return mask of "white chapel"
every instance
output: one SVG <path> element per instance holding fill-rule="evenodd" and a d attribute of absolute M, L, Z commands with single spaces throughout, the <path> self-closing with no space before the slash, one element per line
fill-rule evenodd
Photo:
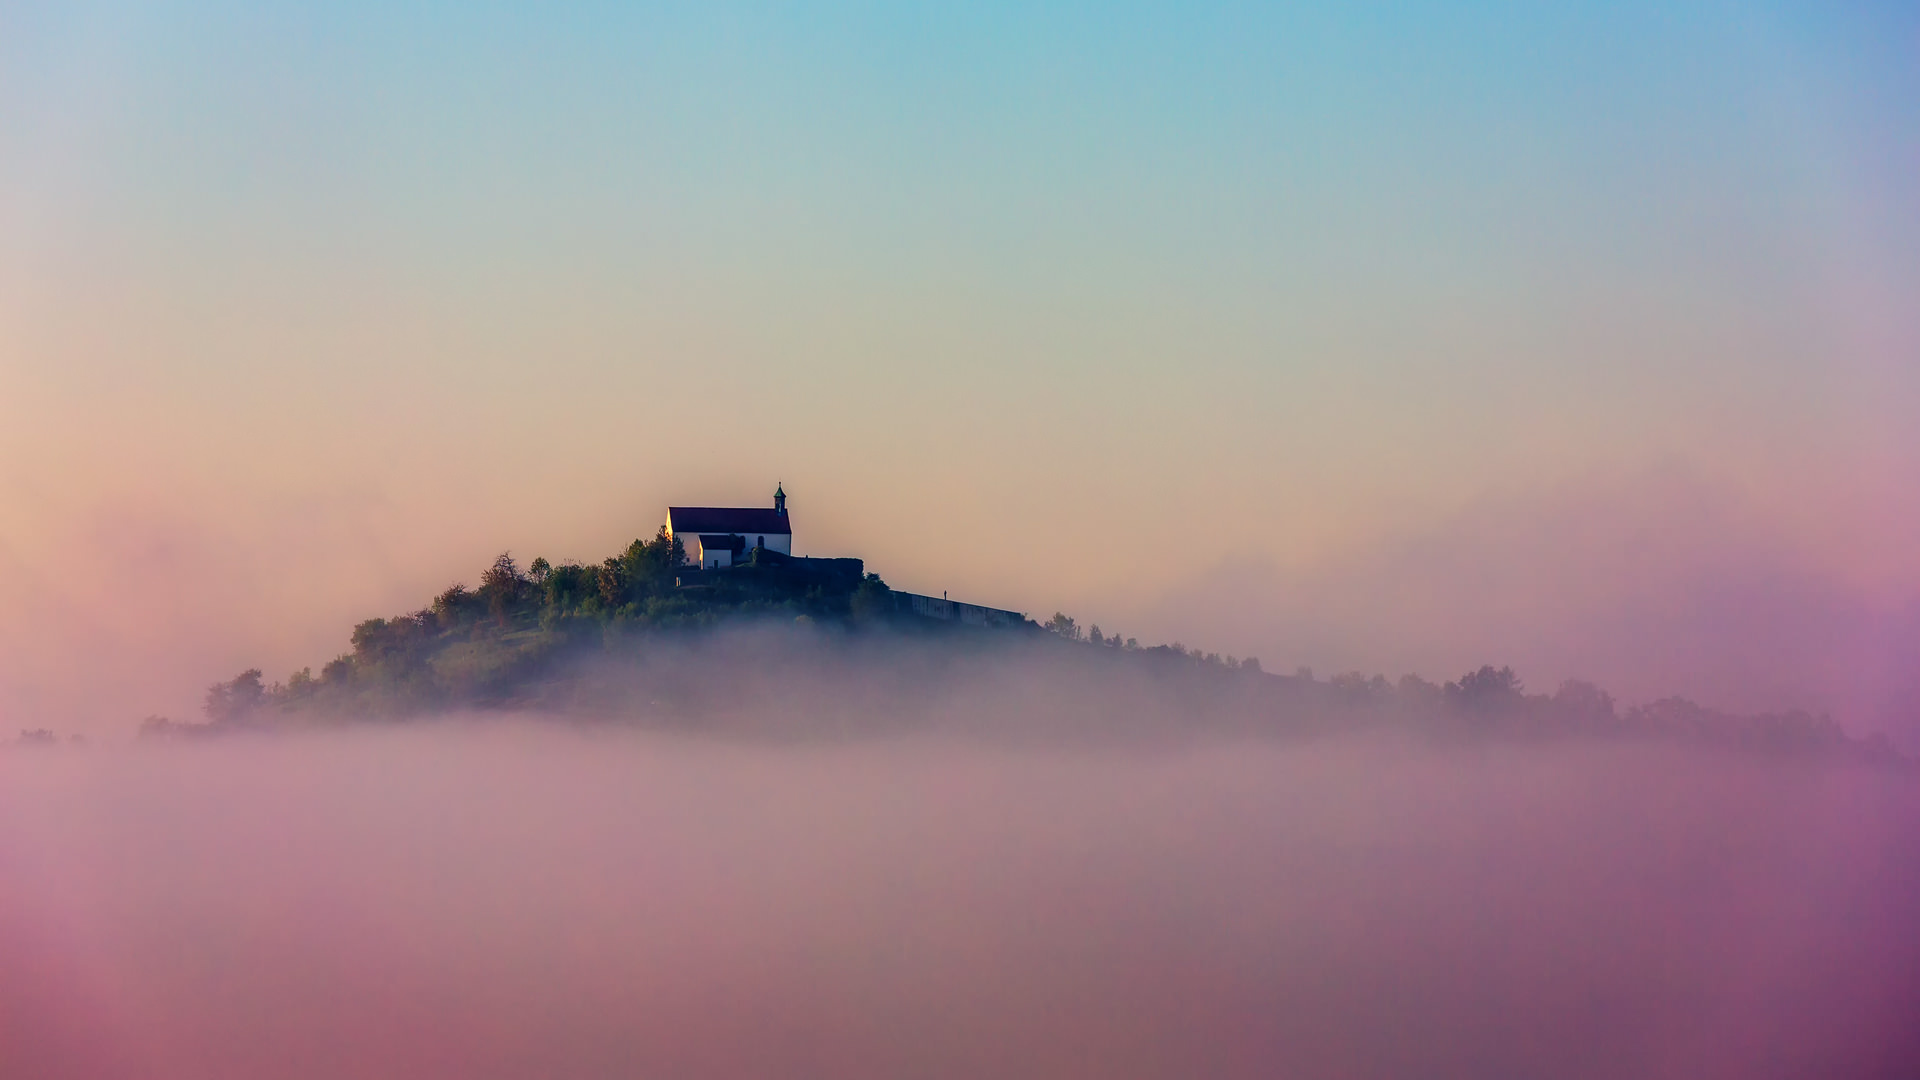
<path fill-rule="evenodd" d="M 667 536 L 681 540 L 686 564 L 706 569 L 725 568 L 745 559 L 753 548 L 762 548 L 788 555 L 792 554 L 792 534 L 783 487 L 777 485 L 772 508 L 669 507 L 665 524 Z"/>

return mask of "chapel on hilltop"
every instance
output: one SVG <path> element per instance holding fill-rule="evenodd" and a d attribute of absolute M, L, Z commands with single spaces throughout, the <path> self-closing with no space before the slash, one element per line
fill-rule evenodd
<path fill-rule="evenodd" d="M 777 485 L 771 508 L 669 507 L 665 525 L 666 534 L 681 541 L 686 564 L 704 569 L 725 568 L 744 558 L 749 550 L 759 548 L 775 551 L 783 555 L 792 555 L 792 535 L 783 487 Z"/>

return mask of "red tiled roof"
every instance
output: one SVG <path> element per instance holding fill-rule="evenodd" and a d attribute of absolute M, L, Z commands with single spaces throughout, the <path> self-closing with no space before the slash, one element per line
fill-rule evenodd
<path fill-rule="evenodd" d="M 790 516 L 765 508 L 670 507 L 668 513 L 669 521 L 674 534 L 709 533 L 722 533 L 791 534 Z"/>

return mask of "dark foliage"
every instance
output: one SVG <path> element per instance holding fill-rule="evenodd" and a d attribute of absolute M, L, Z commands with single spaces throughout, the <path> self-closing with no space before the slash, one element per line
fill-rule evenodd
<path fill-rule="evenodd" d="M 1007 659 L 1045 655 L 1058 673 L 1092 675 L 1095 686 L 1144 679 L 1195 724 L 1294 733 L 1390 726 L 1461 739 L 1656 738 L 1731 746 L 1753 751 L 1827 754 L 1887 761 L 1901 760 L 1884 738 L 1852 740 L 1829 718 L 1800 712 L 1733 717 L 1675 697 L 1620 712 L 1610 694 L 1590 683 L 1572 679 L 1550 694 L 1530 694 L 1512 668 L 1485 665 L 1441 686 L 1411 674 L 1396 681 L 1352 671 L 1318 682 L 1308 668 L 1289 676 L 1267 674 L 1257 659 L 1224 656 L 1175 644 L 1149 646 L 1062 614 L 1010 630 L 965 629 L 901 612 L 885 582 L 853 560 L 806 560 L 754 548 L 744 562 L 722 571 L 685 567 L 680 546 L 662 532 L 596 564 L 534 560 L 525 571 L 505 552 L 482 573 L 477 590 L 454 583 L 420 611 L 361 622 L 350 634 L 351 651 L 268 687 L 256 668 L 209 688 L 201 726 L 148 718 L 142 736 L 169 737 L 330 718 L 399 718 L 452 708 L 523 707 L 559 712 L 594 695 L 578 676 L 593 656 L 617 657 L 628 672 L 648 672 L 647 701 L 720 701 L 727 687 L 754 686 L 773 660 L 694 645 L 690 638 L 727 624 L 753 620 L 798 625 L 811 635 L 833 628 L 845 639 L 973 634 L 1008 645 Z M 827 692 L 855 697 L 891 683 L 885 651 L 843 649 L 836 659 L 871 684 L 842 686 L 828 679 Z M 888 710 L 911 698 L 917 689 L 888 697 Z M 958 645 L 937 643 L 934 653 L 960 654 Z"/>
<path fill-rule="evenodd" d="M 265 685 L 257 668 L 209 688 L 204 704 L 209 728 L 220 730 L 282 722 L 295 718 L 353 715 L 396 718 L 436 709 L 504 704 L 552 671 L 556 663 L 585 653 L 640 647 L 651 635 L 711 627 L 741 619 L 802 619 L 818 624 L 869 624 L 888 617 L 890 590 L 877 576 L 846 572 L 859 563 L 794 559 L 756 549 L 746 562 L 722 572 L 683 567 L 684 548 L 662 530 L 649 540 L 638 540 L 595 566 L 535 559 L 524 572 L 510 553 L 503 553 L 481 575 L 477 589 L 453 583 L 420 611 L 360 622 L 350 634 L 351 651 L 323 665 L 317 678 L 309 668 L 293 673 L 284 684 Z M 190 727 L 155 717 L 142 726 L 143 736 L 173 736 Z"/>

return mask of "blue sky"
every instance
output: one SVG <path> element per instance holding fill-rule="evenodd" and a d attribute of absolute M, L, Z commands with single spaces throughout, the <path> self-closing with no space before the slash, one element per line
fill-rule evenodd
<path fill-rule="evenodd" d="M 1920 588 L 1909 554 L 1920 537 L 1920 314 L 1920 16 L 1904 5 L 1204 6 L 532 6 L 0 4 L 0 440 L 1 556 L 34 570 L 30 610 L 89 611 L 107 601 L 72 583 L 96 535 L 156 536 L 162 552 L 217 540 L 241 563 L 291 544 L 311 585 L 234 572 L 234 606 L 274 606 L 277 626 L 194 639 L 222 664 L 264 639 L 265 661 L 323 660 L 341 619 L 429 592 L 502 547 L 592 558 L 644 530 L 664 503 L 743 500 L 787 479 L 822 551 L 858 550 L 908 587 L 964 589 L 993 604 L 1143 619 L 1209 569 L 1239 559 L 1310 575 L 1348 554 L 1442 526 L 1482 502 L 1682 472 L 1737 500 L 1816 571 L 1891 604 Z M 1235 542 L 1168 558 L 1165 529 L 1198 522 Z M 108 620 L 79 621 L 60 649 L 81 655 Z M 174 611 L 204 571 L 181 568 L 181 591 L 140 601 Z M 116 646 L 168 658 L 131 620 Z M 0 639 L 37 637 L 42 615 L 19 614 Z"/>

